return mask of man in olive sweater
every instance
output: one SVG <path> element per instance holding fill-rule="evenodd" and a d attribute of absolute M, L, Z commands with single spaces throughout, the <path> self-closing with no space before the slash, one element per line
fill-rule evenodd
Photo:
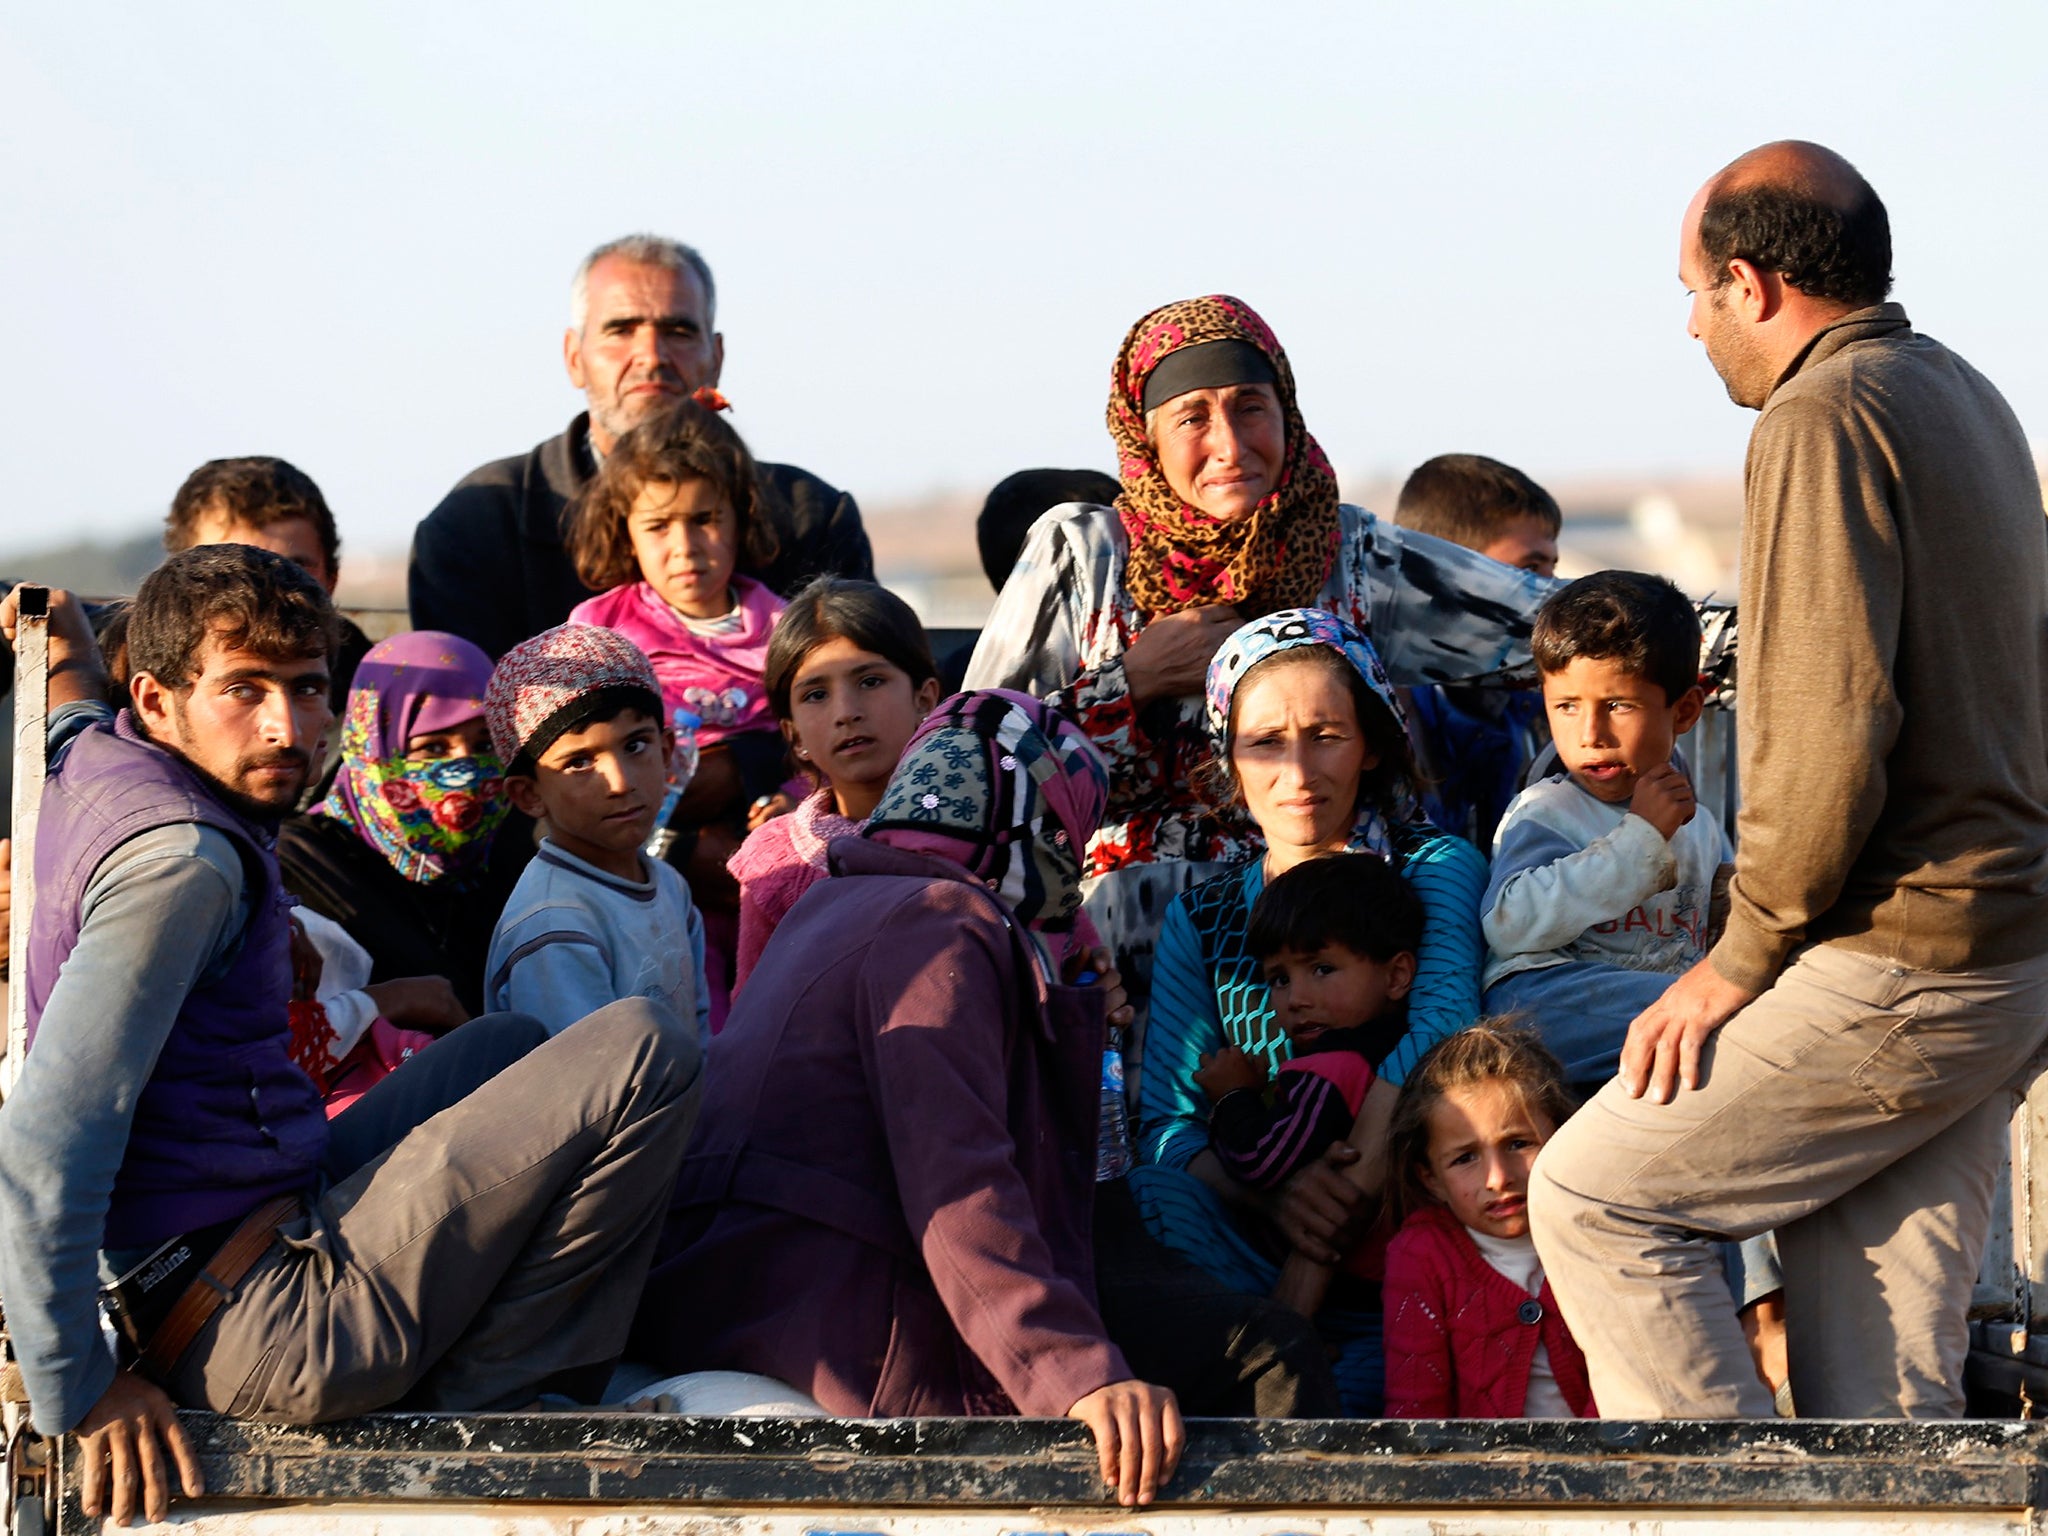
<path fill-rule="evenodd" d="M 458 484 L 416 529 L 409 571 L 409 608 L 414 628 L 450 631 L 472 641 L 495 659 L 526 638 L 566 621 L 571 608 L 591 595 L 578 579 L 565 546 L 565 513 L 618 437 L 665 401 L 717 384 L 723 364 L 723 337 L 715 329 L 716 290 L 709 266 L 693 247 L 644 233 L 608 242 L 586 257 L 574 277 L 564 351 L 566 373 L 589 403 L 564 432 L 522 455 L 483 465 Z M 779 549 L 768 568 L 752 573 L 785 597 L 822 573 L 873 579 L 871 548 L 853 497 L 795 466 L 760 463 L 767 512 Z"/>
<path fill-rule="evenodd" d="M 1536 1241 L 1567 1321 L 1585 1350 L 1600 1411 L 1616 1417 L 1768 1416 L 1773 1402 L 1752 1368 L 1712 1243 L 1776 1230 L 1783 1256 L 1792 1393 L 1802 1414 L 1824 1417 L 1960 1416 L 1968 1297 L 1987 1237 L 2007 1096 L 2048 1029 L 2048 526 L 2027 439 L 1997 389 L 1888 302 L 1891 250 L 1884 205 L 1848 162 L 1816 145 L 1781 142 L 1743 155 L 1700 190 L 1683 221 L 1680 275 L 1693 296 L 1690 326 L 1737 404 L 1762 411 L 1749 448 L 1741 575 L 1742 807 L 1731 915 L 1721 941 L 1631 1027 L 1619 1075 L 1544 1149 L 1529 1197 Z"/>

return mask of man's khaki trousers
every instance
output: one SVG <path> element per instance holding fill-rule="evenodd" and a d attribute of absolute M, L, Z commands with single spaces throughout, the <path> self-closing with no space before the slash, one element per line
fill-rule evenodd
<path fill-rule="evenodd" d="M 2048 1032 L 2048 958 L 1970 973 L 1917 972 L 1821 944 L 1803 949 L 1767 992 L 1714 1034 L 1703 1058 L 1702 1085 L 1666 1106 L 1628 1097 L 1618 1080 L 1608 1083 L 1541 1152 L 1529 1193 L 1534 1239 L 1566 1320 L 1586 1354 L 1598 1410 L 1607 1418 L 1771 1417 L 1773 1400 L 1754 1372 L 1715 1244 L 1776 1230 L 1783 1264 L 1792 1393 L 1804 1417 L 1960 1417 L 1969 1296 L 1988 1236 L 1993 1187 L 2015 1086 Z"/>
<path fill-rule="evenodd" d="M 254 1269 L 199 1335 L 174 1376 L 173 1397 L 241 1417 L 297 1423 L 321 1422 L 395 1405 L 424 1409 L 487 1411 L 524 1407 L 546 1388 L 594 1401 L 624 1345 L 698 1104 L 702 1062 L 694 1033 L 664 1007 L 636 997 L 604 1007 L 518 1058 L 329 1189 Z M 337 1121 L 338 1140 L 351 1116 L 401 1108 L 406 1094 L 430 1089 L 435 1052 L 460 1040 L 460 1030 L 384 1080 Z M 532 1022 L 500 1014 L 512 1028 Z"/>

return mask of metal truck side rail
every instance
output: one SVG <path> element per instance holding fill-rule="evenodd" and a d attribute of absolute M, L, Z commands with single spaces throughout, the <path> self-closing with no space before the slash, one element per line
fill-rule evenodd
<path fill-rule="evenodd" d="M 2048 1425 L 2010 1421 L 1931 1423 L 1524 1421 L 1191 1421 L 1186 1456 L 1159 1504 L 1139 1512 L 1108 1506 L 1087 1431 L 1064 1421 L 999 1419 L 851 1420 L 702 1419 L 652 1415 L 378 1415 L 318 1428 L 275 1427 L 184 1413 L 210 1490 L 204 1500 L 173 1505 L 173 1518 L 189 1533 L 626 1532 L 815 1533 L 908 1536 L 912 1533 L 1199 1533 L 1526 1532 L 1699 1530 L 2048 1531 Z M 92 1532 L 66 1477 L 60 1532 Z"/>
<path fill-rule="evenodd" d="M 12 892 L 9 925 L 9 958 L 25 956 L 35 893 L 34 844 L 47 763 L 48 665 L 48 587 L 24 583 L 17 587 L 17 629 L 14 647 L 13 773 L 11 786 Z M 0 1100 L 11 1090 L 27 1049 L 27 989 L 24 983 L 7 989 L 5 1057 L 0 1060 Z"/>

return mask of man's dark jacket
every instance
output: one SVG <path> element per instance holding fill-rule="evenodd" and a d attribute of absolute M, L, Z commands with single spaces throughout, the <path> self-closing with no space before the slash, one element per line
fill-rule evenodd
<path fill-rule="evenodd" d="M 528 453 L 485 465 L 462 480 L 416 529 L 409 572 L 409 615 L 415 628 L 450 631 L 472 641 L 495 660 L 524 639 L 566 621 L 571 608 L 592 595 L 576 575 L 564 545 L 565 509 L 595 473 L 586 413 L 578 415 L 566 431 Z M 872 553 L 853 498 L 794 466 L 759 464 L 780 553 L 768 567 L 753 574 L 786 597 L 821 573 L 873 580 Z"/>

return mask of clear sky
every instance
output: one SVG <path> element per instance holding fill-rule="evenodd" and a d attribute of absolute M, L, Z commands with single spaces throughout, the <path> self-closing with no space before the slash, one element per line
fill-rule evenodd
<path fill-rule="evenodd" d="M 1954 3 L 1211 4 L 663 3 L 14 5 L 0 19 L 1 288 L 11 309 L 0 430 L 9 477 L 0 548 L 144 526 L 201 459 L 257 451 L 288 456 L 321 482 L 356 548 L 401 549 L 413 524 L 468 469 L 557 433 L 579 404 L 559 363 L 568 278 L 584 249 L 643 226 L 698 243 L 717 271 L 735 423 L 763 456 L 800 463 L 871 501 L 986 483 L 1028 463 L 1110 464 L 1102 418 L 1108 366 L 1123 331 L 1147 307 L 1202 291 L 1233 291 L 1263 312 L 1291 352 L 1309 424 L 1346 475 L 1396 474 L 1438 451 L 1483 450 L 1550 478 L 1605 471 L 1737 471 L 1751 416 L 1728 404 L 1684 326 L 1676 226 L 1695 185 L 1741 150 L 1773 137 L 1816 137 L 1854 159 L 1890 205 L 1900 301 L 2001 385 L 2039 449 L 2048 450 L 2048 322 L 2033 288 L 2048 250 L 2048 5 Z"/>

